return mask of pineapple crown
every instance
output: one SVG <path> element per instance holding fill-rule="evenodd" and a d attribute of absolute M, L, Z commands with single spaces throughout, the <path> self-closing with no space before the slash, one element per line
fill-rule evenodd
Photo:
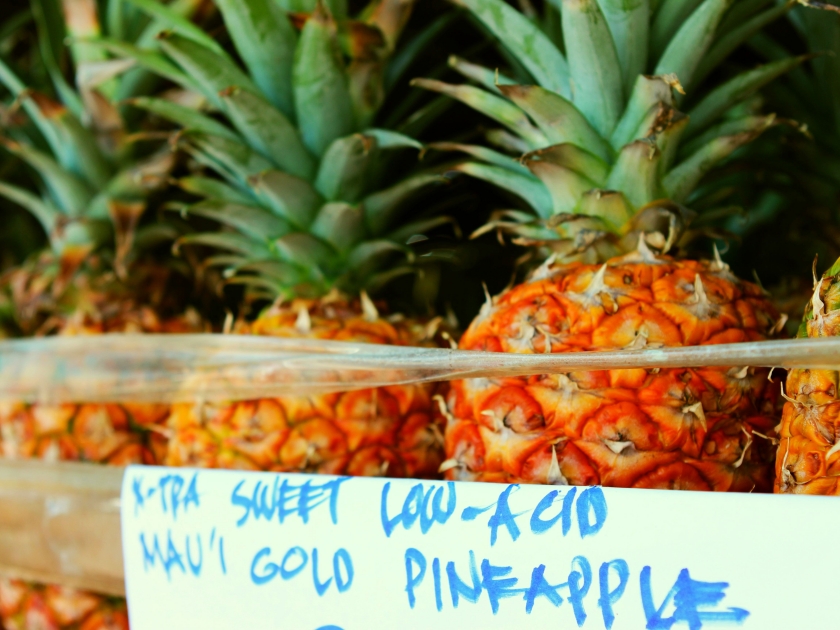
<path fill-rule="evenodd" d="M 482 146 L 448 143 L 438 148 L 465 152 L 473 158 L 455 169 L 490 182 L 523 198 L 538 216 L 519 211 L 503 211 L 484 229 L 501 228 L 516 234 L 522 244 L 546 244 L 559 256 L 608 256 L 636 245 L 640 231 L 656 248 L 667 251 L 691 216 L 682 205 L 692 203 L 699 180 L 714 166 L 776 122 L 774 115 L 759 115 L 742 105 L 763 86 L 801 62 L 802 58 L 782 58 L 707 88 L 704 82 L 731 51 L 789 9 L 791 4 L 721 0 L 547 0 L 541 16 L 531 7 L 527 16 L 500 0 L 454 0 L 499 40 L 517 76 L 513 78 L 454 57 L 449 65 L 477 85 L 456 85 L 420 78 L 413 84 L 449 95 L 502 125 L 487 134 L 487 140 L 504 151 Z"/>
<path fill-rule="evenodd" d="M 369 288 L 411 270 L 411 252 L 405 243 L 408 238 L 449 220 L 439 216 L 396 225 L 397 213 L 415 192 L 444 179 L 435 172 L 416 172 L 400 180 L 388 180 L 384 155 L 396 149 L 422 149 L 418 142 L 400 132 L 371 126 L 384 98 L 386 83 L 394 80 L 387 65 L 413 4 L 402 0 L 375 0 L 355 18 L 348 17 L 346 4 L 340 0 L 325 3 L 308 0 L 216 0 L 240 63 L 211 37 L 153 0 L 130 0 L 136 6 L 168 24 L 169 30 L 158 37 L 160 52 L 151 52 L 109 39 L 101 45 L 205 98 L 204 111 L 158 98 L 137 98 L 132 103 L 181 126 L 177 144 L 218 177 L 195 174 L 179 180 L 182 188 L 203 200 L 179 207 L 182 213 L 209 218 L 225 226 L 222 231 L 193 233 L 180 239 L 176 245 L 199 244 L 227 252 L 209 257 L 207 264 L 223 266 L 229 282 L 244 284 L 263 297 L 323 295 L 334 287 L 349 291 Z M 406 46 L 407 54 L 417 54 L 418 44 Z M 393 263 L 396 254 L 404 263 Z"/>
<path fill-rule="evenodd" d="M 165 184 L 175 158 L 168 150 L 137 157 L 136 136 L 131 136 L 119 102 L 147 89 L 154 76 L 124 60 L 110 58 L 105 51 L 85 39 L 102 36 L 104 27 L 116 34 L 153 45 L 163 25 L 140 14 L 123 11 L 121 0 L 111 0 L 105 6 L 106 20 L 101 22 L 95 0 L 64 1 L 64 7 L 56 0 L 33 0 L 32 9 L 37 24 L 41 58 L 49 77 L 49 86 L 27 86 L 7 63 L 0 60 L 0 84 L 12 94 L 11 112 L 21 107 L 33 124 L 30 128 L 10 124 L 3 129 L 0 145 L 27 163 L 39 176 L 44 188 L 40 195 L 8 182 L 0 182 L 0 194 L 27 209 L 39 220 L 56 255 L 78 261 L 100 245 L 112 245 L 115 250 L 115 269 L 124 274 L 124 264 L 131 251 L 139 218 L 145 209 L 149 194 Z M 175 0 L 169 10 L 185 17 L 196 13 L 202 0 Z M 70 63 L 74 71 L 73 84 L 66 79 L 61 69 Z M 44 93 L 50 91 L 58 100 Z"/>

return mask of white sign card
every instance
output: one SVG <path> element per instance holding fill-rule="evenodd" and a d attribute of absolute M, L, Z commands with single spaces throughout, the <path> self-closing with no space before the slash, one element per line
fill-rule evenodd
<path fill-rule="evenodd" d="M 820 534 L 840 522 L 840 499 L 826 497 L 702 493 L 585 487 L 487 484 L 133 466 L 126 470 L 122 493 L 122 534 L 131 630 L 242 628 L 296 630 L 451 630 L 531 628 L 689 629 L 740 627 L 758 630 L 837 627 L 835 568 L 840 564 L 840 549 Z"/>

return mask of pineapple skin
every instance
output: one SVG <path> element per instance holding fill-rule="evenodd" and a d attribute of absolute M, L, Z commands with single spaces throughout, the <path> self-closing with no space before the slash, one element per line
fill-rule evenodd
<path fill-rule="evenodd" d="M 690 369 L 622 369 L 494 380 L 474 379 L 453 382 L 449 393 L 445 468 L 448 479 L 463 480 L 726 491 L 772 491 L 774 444 L 772 440 L 778 387 L 769 381 L 767 369 L 707 368 Z M 780 317 L 758 286 L 737 279 L 723 263 L 677 260 L 635 252 L 600 265 L 546 263 L 527 282 L 508 290 L 486 305 L 460 340 L 461 349 L 529 353 L 592 351 L 612 349 L 713 344 L 763 340 L 775 335 Z"/>
<path fill-rule="evenodd" d="M 443 419 L 435 398 L 445 387 L 440 384 L 417 384 L 299 397 L 289 396 L 224 404 L 175 404 L 167 423 L 170 436 L 165 464 L 175 466 L 210 467 L 345 475 L 431 478 L 436 475 L 443 458 Z M 299 299 L 267 309 L 251 324 L 241 326 L 237 332 L 262 335 L 412 346 L 434 344 L 439 319 L 426 324 L 406 318 L 386 318 L 363 311 L 358 300 L 351 302 L 339 296 L 319 299 Z"/>
<path fill-rule="evenodd" d="M 779 445 L 776 457 L 774 492 L 778 493 L 797 494 L 840 495 L 840 457 L 836 446 L 840 427 L 840 401 L 838 397 L 838 372 L 829 370 L 794 369 L 789 371 L 785 386 L 785 401 L 779 432 Z M 816 283 L 813 296 L 797 336 L 813 338 L 837 336 L 840 332 L 840 259 Z"/>
<path fill-rule="evenodd" d="M 19 580 L 0 579 L 0 624 L 6 630 L 128 630 L 129 626 L 125 599 L 109 597 L 75 589 L 53 585 L 37 585 Z"/>
<path fill-rule="evenodd" d="M 112 465 L 151 464 L 348 475 L 434 478 L 443 459 L 443 416 L 435 396 L 445 392 L 445 383 L 388 387 L 308 397 L 281 397 L 221 405 L 199 404 L 87 404 L 55 406 L 15 403 L 0 407 L 0 446 L 5 457 L 38 457 L 50 460 L 82 460 Z M 301 337 L 399 345 L 435 345 L 440 319 L 425 323 L 401 317 L 377 317 L 363 311 L 360 302 L 332 296 L 318 300 L 299 299 L 267 309 L 253 324 L 239 324 L 234 332 L 287 337 Z M 127 630 L 128 622 L 125 600 L 74 589 L 15 580 L 0 580 L 0 627 L 9 630 Z M 114 320 L 68 324 L 61 334 L 97 334 L 120 331 L 147 332 L 193 332 L 197 323 L 188 317 L 159 322 L 152 313 L 139 311 Z"/>

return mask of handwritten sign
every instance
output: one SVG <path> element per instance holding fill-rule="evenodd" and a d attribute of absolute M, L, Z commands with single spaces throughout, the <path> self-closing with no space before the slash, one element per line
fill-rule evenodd
<path fill-rule="evenodd" d="M 835 627 L 835 568 L 840 562 L 840 549 L 820 534 L 840 520 L 840 500 L 824 497 L 719 494 L 589 487 L 503 485 L 143 467 L 128 468 L 122 490 L 122 536 L 132 630 L 242 628 L 297 630 L 454 630 L 520 628 L 699 629 L 740 626 L 755 629 Z"/>

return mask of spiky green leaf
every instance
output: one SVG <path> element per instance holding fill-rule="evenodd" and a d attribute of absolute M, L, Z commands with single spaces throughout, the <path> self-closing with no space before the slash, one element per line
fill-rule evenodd
<path fill-rule="evenodd" d="M 5 147 L 10 151 L 25 161 L 40 174 L 55 204 L 68 217 L 79 217 L 84 215 L 88 203 L 92 197 L 92 192 L 81 179 L 66 170 L 51 157 L 30 146 L 4 140 Z"/>
<path fill-rule="evenodd" d="M 270 102 L 290 120 L 294 120 L 294 107 L 292 91 L 292 69 L 297 36 L 287 16 L 278 3 L 271 0 L 216 0 L 237 50 L 255 83 Z"/>
<path fill-rule="evenodd" d="M 471 145 L 456 143 L 442 142 L 429 145 L 429 149 L 435 149 L 443 151 L 456 151 L 465 153 L 482 161 L 509 169 L 524 175 L 529 175 L 530 171 L 521 162 L 506 155 L 485 147 L 478 145 Z"/>
<path fill-rule="evenodd" d="M 469 162 L 458 166 L 453 169 L 488 182 L 519 196 L 531 205 L 540 217 L 547 218 L 552 215 L 553 203 L 551 195 L 545 186 L 539 179 L 532 175 L 527 176 L 498 166 Z"/>
<path fill-rule="evenodd" d="M 305 268 L 322 269 L 327 269 L 334 272 L 334 268 L 338 263 L 338 256 L 333 248 L 310 233 L 294 232 L 275 240 L 272 244 L 273 251 L 283 260 Z"/>
<path fill-rule="evenodd" d="M 261 201 L 276 214 L 283 217 L 293 225 L 301 229 L 306 229 L 311 223 L 323 200 L 310 183 L 302 179 L 277 170 L 272 169 L 261 173 L 249 180 L 254 192 Z"/>
<path fill-rule="evenodd" d="M 560 94 L 567 99 L 571 98 L 569 68 L 566 60 L 557 48 L 536 25 L 519 12 L 501 0 L 452 0 L 458 5 L 470 10 L 482 23 L 521 63 L 543 88 Z"/>
<path fill-rule="evenodd" d="M 658 59 L 667 47 L 680 27 L 700 4 L 702 0 L 661 0 L 658 7 L 653 15 L 653 19 L 650 28 L 650 52 L 653 59 Z"/>
<path fill-rule="evenodd" d="M 205 134 L 196 133 L 188 135 L 188 142 L 185 147 L 189 151 L 203 164 L 213 169 L 233 183 L 247 188 L 250 178 L 272 168 L 272 164 L 260 155 L 245 145 L 222 137 Z"/>
<path fill-rule="evenodd" d="M 183 72 L 158 51 L 154 50 L 146 50 L 122 41 L 106 38 L 102 38 L 93 43 L 120 57 L 135 60 L 139 66 L 159 76 L 197 93 L 202 93 L 202 86 L 187 73 Z"/>
<path fill-rule="evenodd" d="M 800 56 L 766 64 L 753 70 L 742 73 L 719 86 L 709 94 L 689 112 L 690 121 L 686 132 L 687 136 L 695 135 L 716 121 L 722 113 L 751 95 L 769 82 L 792 69 L 803 62 L 808 56 Z"/>
<path fill-rule="evenodd" d="M 423 145 L 413 138 L 398 132 L 386 129 L 375 128 L 371 128 L 364 131 L 363 135 L 375 138 L 378 148 L 383 149 L 412 148 L 419 150 L 423 150 Z"/>
<path fill-rule="evenodd" d="M 178 125 L 187 131 L 194 131 L 226 138 L 233 141 L 240 141 L 239 136 L 231 129 L 218 121 L 191 108 L 163 99 L 151 97 L 137 97 L 127 101 L 128 104 L 138 107 Z"/>
<path fill-rule="evenodd" d="M 716 138 L 700 148 L 670 171 L 663 179 L 663 185 L 668 196 L 678 203 L 686 201 L 701 179 L 709 170 L 731 154 L 735 150 L 753 140 L 769 126 L 773 123 L 773 116 L 764 117 L 764 121 L 751 130 L 731 135 Z"/>
<path fill-rule="evenodd" d="M 530 148 L 540 148 L 548 144 L 572 143 L 597 155 L 605 161 L 611 160 L 612 152 L 609 146 L 574 105 L 561 96 L 537 86 L 515 85 L 517 86 L 500 86 L 500 91 L 532 118 L 547 140 Z"/>
<path fill-rule="evenodd" d="M 645 121 L 649 118 L 650 112 L 662 104 L 668 106 L 672 105 L 672 86 L 661 77 L 640 75 L 636 80 L 633 90 L 624 112 L 610 139 L 613 148 L 617 150 L 644 135 L 648 126 Z"/>
<path fill-rule="evenodd" d="M 526 159 L 526 165 L 530 168 L 534 175 L 542 181 L 551 196 L 553 204 L 553 214 L 573 213 L 581 196 L 586 192 L 596 187 L 596 183 L 579 173 L 566 167 L 549 162 L 535 159 Z"/>
<path fill-rule="evenodd" d="M 228 57 L 218 43 L 203 30 L 185 17 L 164 4 L 155 0 L 127 0 L 179 35 L 192 41 L 214 52 L 221 57 Z"/>
<path fill-rule="evenodd" d="M 297 130 L 280 111 L 261 97 L 247 90 L 234 88 L 223 90 L 219 95 L 225 111 L 231 122 L 240 132 L 250 147 L 256 150 L 286 172 L 307 179 L 314 177 L 316 166 L 316 162 L 302 142 Z"/>
<path fill-rule="evenodd" d="M 318 173 L 315 179 L 315 187 L 326 200 L 341 200 L 353 203 L 359 200 L 369 183 L 370 171 L 378 154 L 378 147 L 374 138 L 360 134 L 355 134 L 335 140 L 330 146 L 321 161 Z"/>
<path fill-rule="evenodd" d="M 537 148 L 546 144 L 546 138 L 538 129 L 534 128 L 522 110 L 509 102 L 480 88 L 466 85 L 454 85 L 431 79 L 414 79 L 411 85 L 445 94 L 463 103 L 498 122 L 520 137 L 532 148 Z"/>
<path fill-rule="evenodd" d="M 290 232 L 290 226 L 285 220 L 261 208 L 251 205 L 242 205 L 218 201 L 203 201 L 185 208 L 185 212 L 208 218 L 235 229 L 240 233 L 257 242 L 266 242 L 280 237 Z"/>
<path fill-rule="evenodd" d="M 228 88 L 235 87 L 250 91 L 255 94 L 259 93 L 257 88 L 246 74 L 226 55 L 221 55 L 185 37 L 175 34 L 170 34 L 160 39 L 160 46 L 193 80 L 195 84 L 206 98 L 220 109 L 224 108 L 223 101 L 219 94 Z"/>
<path fill-rule="evenodd" d="M 703 0 L 702 4 L 683 22 L 660 57 L 653 74 L 659 75 L 671 73 L 676 74 L 679 80 L 687 90 L 692 84 L 695 70 L 707 52 L 714 38 L 717 26 L 732 0 Z"/>
<path fill-rule="evenodd" d="M 436 174 L 420 173 L 409 177 L 390 187 L 367 196 L 363 201 L 362 205 L 364 209 L 365 221 L 370 234 L 378 236 L 391 227 L 396 213 L 408 197 L 417 191 L 430 185 L 444 182 L 445 178 Z"/>
<path fill-rule="evenodd" d="M 752 17 L 717 39 L 702 60 L 696 71 L 694 80 L 697 85 L 740 45 L 769 24 L 785 14 L 792 8 L 793 3 L 785 3 L 769 9 Z"/>
<path fill-rule="evenodd" d="M 543 148 L 525 155 L 522 160 L 533 172 L 533 165 L 538 162 L 550 164 L 567 169 L 584 176 L 598 186 L 602 186 L 606 181 L 610 171 L 610 165 L 593 154 L 571 143 L 562 143 Z"/>
<path fill-rule="evenodd" d="M 59 209 L 28 191 L 22 188 L 0 181 L 0 195 L 21 206 L 27 210 L 37 219 L 48 236 L 51 236 L 63 214 Z"/>
<path fill-rule="evenodd" d="M 295 53 L 293 71 L 293 91 L 298 123 L 304 143 L 314 155 L 321 157 L 333 141 L 351 133 L 357 124 L 354 118 L 353 107 L 343 63 L 335 36 L 336 25 L 332 19 L 319 8 L 307 21 L 301 33 Z"/>
<path fill-rule="evenodd" d="M 345 252 L 363 239 L 365 232 L 365 224 L 364 211 L 360 205 L 353 205 L 343 202 L 331 202 L 325 204 L 321 207 L 310 228 L 310 232 L 314 235 L 329 243 L 339 252 Z"/>
<path fill-rule="evenodd" d="M 634 210 L 621 192 L 595 189 L 583 194 L 576 209 L 576 213 L 599 218 L 613 231 L 620 233 L 633 215 Z"/>
<path fill-rule="evenodd" d="M 622 81 L 625 96 L 630 94 L 635 84 L 636 78 L 646 70 L 648 54 L 650 13 L 648 0 L 597 0 L 608 25 L 616 50 L 621 71 Z"/>
<path fill-rule="evenodd" d="M 238 253 L 251 259 L 268 258 L 273 254 L 268 244 L 250 238 L 244 235 L 233 232 L 209 232 L 185 235 L 176 241 L 176 247 L 186 244 L 202 245 L 217 249 L 221 249 Z"/>
<path fill-rule="evenodd" d="M 562 0 L 563 32 L 572 86 L 572 101 L 601 136 L 609 137 L 620 117 L 623 107 L 623 86 L 620 67 L 615 46 L 604 16 L 595 0 Z"/>
<path fill-rule="evenodd" d="M 639 140 L 624 146 L 620 152 L 608 178 L 606 188 L 610 190 L 621 191 L 634 206 L 638 208 L 662 196 L 659 175 L 659 160 L 661 155 L 656 146 L 643 140 Z"/>
<path fill-rule="evenodd" d="M 497 70 L 493 70 L 470 62 L 454 55 L 449 56 L 448 65 L 462 75 L 489 90 L 496 93 L 501 93 L 498 88 L 498 85 L 515 85 L 516 82 L 502 74 Z"/>
<path fill-rule="evenodd" d="M 207 177 L 195 176 L 189 176 L 178 179 L 177 185 L 185 191 L 194 195 L 214 200 L 237 204 L 252 205 L 254 198 L 241 190 L 218 180 Z"/>

